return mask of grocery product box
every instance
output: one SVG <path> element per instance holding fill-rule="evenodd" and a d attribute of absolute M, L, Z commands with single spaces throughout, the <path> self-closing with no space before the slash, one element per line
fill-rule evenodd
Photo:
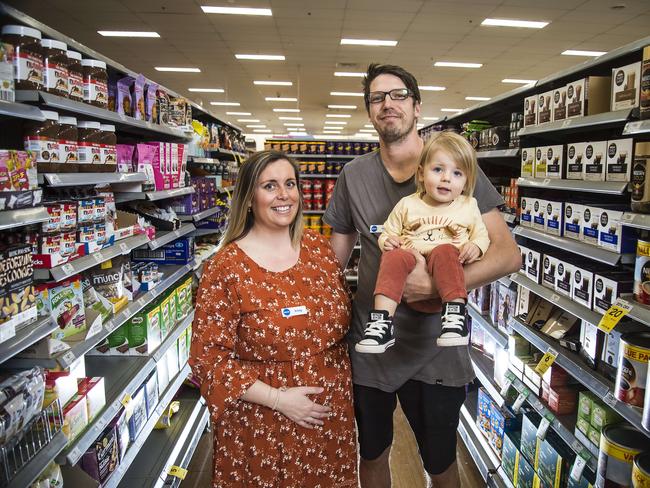
<path fill-rule="evenodd" d="M 585 147 L 583 169 L 584 172 L 583 179 L 589 181 L 605 181 L 606 169 L 607 147 L 607 141 L 599 141 L 597 142 L 588 142 Z"/>
<path fill-rule="evenodd" d="M 484 286 L 473 289 L 468 292 L 468 302 L 473 306 L 482 314 L 489 312 L 490 292 L 490 284 Z"/>
<path fill-rule="evenodd" d="M 553 91 L 548 91 L 538 95 L 537 108 L 537 124 L 540 125 L 551 122 L 552 118 L 553 111 L 552 109 Z"/>
<path fill-rule="evenodd" d="M 509 408 L 505 406 L 500 408 L 496 404 L 492 403 L 490 417 L 490 423 L 491 435 L 490 433 L 489 443 L 500 458 L 501 454 L 504 434 L 511 431 L 517 430 L 520 426 L 520 422 L 518 422 L 517 417 Z"/>
<path fill-rule="evenodd" d="M 160 327 L 161 341 L 169 334 L 176 322 L 175 319 L 176 315 L 175 310 L 175 303 L 176 299 L 175 295 L 170 293 L 164 296 L 160 303 Z"/>
<path fill-rule="evenodd" d="M 577 240 L 582 240 L 581 224 L 582 220 L 582 214 L 584 210 L 584 206 L 582 205 L 568 202 L 564 204 L 564 214 L 563 225 L 564 229 L 563 233 L 564 237 L 571 238 Z"/>
<path fill-rule="evenodd" d="M 631 293 L 633 288 L 634 283 L 628 272 L 613 272 L 611 273 L 596 273 L 594 276 L 594 291 L 593 310 L 600 313 L 605 313 L 616 299 L 624 293 Z"/>
<path fill-rule="evenodd" d="M 556 279 L 556 271 L 559 259 L 553 256 L 544 253 L 542 262 L 543 264 L 542 276 L 542 280 L 541 284 L 551 289 L 555 289 Z"/>
<path fill-rule="evenodd" d="M 509 319 L 515 315 L 515 310 L 517 299 L 517 291 L 499 283 L 499 290 L 497 322 L 495 323 L 501 330 L 506 331 Z"/>
<path fill-rule="evenodd" d="M 536 199 L 521 196 L 521 205 L 520 222 L 522 226 L 533 228 L 533 205 Z"/>
<path fill-rule="evenodd" d="M 581 321 L 580 344 L 581 342 L 580 354 L 590 367 L 595 369 L 602 356 L 604 341 L 604 334 L 600 332 L 596 325 L 584 320 Z"/>
<path fill-rule="evenodd" d="M 586 436 L 587 436 L 590 428 L 590 425 L 589 420 L 587 420 L 581 417 L 578 417 L 576 423 L 576 430 L 581 432 Z"/>
<path fill-rule="evenodd" d="M 598 245 L 599 237 L 600 215 L 601 209 L 597 207 L 589 205 L 587 205 L 583 208 L 581 224 L 581 230 L 582 240 L 590 244 Z"/>
<path fill-rule="evenodd" d="M 127 323 L 127 333 L 130 355 L 148 355 L 153 353 L 153 351 L 159 347 L 162 341 L 161 320 L 161 306 L 155 305 L 139 312 L 129 319 Z"/>
<path fill-rule="evenodd" d="M 590 76 L 579 80 L 575 81 L 567 85 L 567 97 L 568 101 L 567 110 L 567 117 L 578 117 L 597 114 L 609 111 L 610 99 L 610 91 L 611 81 L 610 77 L 596 76 Z"/>
<path fill-rule="evenodd" d="M 126 411 L 122 406 L 118 413 L 109 424 L 109 426 L 113 426 L 116 431 L 119 453 L 119 461 L 121 462 L 125 455 L 130 443 L 130 438 L 128 426 L 128 421 L 126 417 Z"/>
<path fill-rule="evenodd" d="M 63 416 L 64 420 L 62 429 L 68 440 L 69 444 L 85 429 L 88 424 L 87 408 L 84 396 L 76 394 L 63 409 Z"/>
<path fill-rule="evenodd" d="M 557 415 L 567 415 L 575 412 L 577 403 L 577 391 L 575 387 L 567 386 L 561 386 L 559 387 L 549 387 L 549 395 L 547 403 L 551 411 L 552 411 Z"/>
<path fill-rule="evenodd" d="M 477 425 L 485 437 L 489 439 L 491 432 L 490 424 L 491 426 L 491 411 L 492 399 L 483 387 L 480 387 L 478 391 Z"/>
<path fill-rule="evenodd" d="M 79 274 L 62 281 L 38 284 L 35 289 L 37 294 L 37 307 L 39 315 L 43 316 L 49 314 L 53 316 L 60 328 L 52 333 L 52 338 L 59 340 L 84 340 L 85 336 L 81 334 L 87 330 L 82 288 Z"/>
<path fill-rule="evenodd" d="M 525 246 L 521 245 L 518 245 L 520 251 L 521 257 L 521 266 L 519 272 L 524 275 L 526 274 L 526 265 L 527 257 L 529 249 Z M 491 296 L 493 295 L 494 291 L 498 291 L 496 287 L 492 288 Z M 491 303 L 491 310 L 495 310 L 492 306 L 492 300 Z M 493 322 L 496 322 L 496 317 L 494 317 Z"/>
<path fill-rule="evenodd" d="M 627 109 L 631 109 L 639 106 L 641 67 L 641 63 L 637 62 L 618 68 L 612 69 L 611 98 L 611 111 Z"/>
<path fill-rule="evenodd" d="M 138 249 L 132 250 L 132 257 L 133 261 L 148 261 L 157 262 L 163 264 L 176 264 L 183 265 L 188 263 L 194 258 L 194 239 L 191 237 L 186 237 L 178 239 L 155 250 Z"/>
<path fill-rule="evenodd" d="M 554 431 L 549 430 L 545 438 L 539 442 L 537 457 L 535 464 L 535 468 L 541 481 L 546 483 L 549 487 L 558 488 L 565 485 L 570 468 L 569 459 L 574 456 Z"/>
<path fill-rule="evenodd" d="M 132 414 L 129 420 L 129 433 L 131 442 L 134 442 L 144 426 L 147 419 L 145 385 L 143 385 L 132 395 L 130 408 L 132 409 Z"/>
<path fill-rule="evenodd" d="M 170 381 L 167 364 L 166 359 L 156 362 L 156 369 L 158 385 L 159 395 L 160 396 L 162 395 L 169 384 L 169 379 Z"/>
<path fill-rule="evenodd" d="M 546 154 L 547 146 L 541 146 L 536 148 L 535 153 L 535 166 L 534 170 L 536 178 L 546 178 L 547 174 L 547 161 Z"/>
<path fill-rule="evenodd" d="M 542 378 L 535 370 L 539 362 L 532 360 L 534 361 L 530 361 L 524 365 L 524 381 L 528 380 L 528 383 L 532 385 L 532 389 L 537 392 L 541 391 Z"/>
<path fill-rule="evenodd" d="M 61 407 L 63 407 L 78 393 L 77 378 L 65 373 L 54 373 L 46 370 L 44 399 L 42 405 L 47 406 L 57 399 L 59 400 Z"/>
<path fill-rule="evenodd" d="M 124 356 L 129 355 L 128 328 L 128 322 L 123 324 L 115 330 L 105 339 L 97 344 L 88 354 L 91 355 L 120 356 Z M 137 315 L 137 314 L 131 319 L 132 321 Z"/>
<path fill-rule="evenodd" d="M 552 179 L 562 179 L 565 173 L 564 154 L 564 146 L 561 145 L 546 146 L 546 177 Z"/>
<path fill-rule="evenodd" d="M 523 123 L 524 127 L 533 126 L 537 125 L 537 94 L 529 97 L 524 98 L 524 105 L 523 109 L 524 119 Z"/>
<path fill-rule="evenodd" d="M 521 425 L 521 437 L 520 450 L 523 457 L 530 462 L 534 463 L 536 457 L 538 440 L 537 435 L 537 431 L 541 420 L 541 416 L 535 412 L 531 411 L 522 416 Z"/>
<path fill-rule="evenodd" d="M 158 403 L 159 399 L 159 388 L 157 378 L 157 372 L 153 371 L 149 376 L 145 382 L 145 399 L 147 415 L 147 418 L 152 416 Z"/>
<path fill-rule="evenodd" d="M 84 396 L 87 410 L 87 416 L 89 421 L 92 421 L 99 412 L 103 409 L 106 404 L 104 377 L 93 377 L 91 378 L 82 378 L 78 379 L 78 393 Z"/>
<path fill-rule="evenodd" d="M 581 418 L 585 420 L 589 423 L 591 422 L 591 416 L 593 405 L 596 400 L 595 394 L 588 390 L 584 390 L 579 392 L 578 397 L 578 418 Z"/>
<path fill-rule="evenodd" d="M 574 265 L 566 261 L 558 260 L 556 271 L 556 285 L 555 290 L 560 294 L 571 297 L 572 293 L 573 278 L 573 274 L 576 268 Z"/>
<path fill-rule="evenodd" d="M 584 173 L 584 155 L 587 142 L 581 142 L 579 143 L 572 143 L 567 145 L 567 164 L 566 177 L 567 179 L 582 180 Z"/>
<path fill-rule="evenodd" d="M 530 316 L 527 320 L 527 324 L 534 328 L 538 330 L 541 329 L 552 315 L 553 311 L 555 310 L 553 305 L 549 302 L 544 300 L 540 300 L 537 306 L 534 311 L 529 314 Z"/>
<path fill-rule="evenodd" d="M 494 366 L 493 379 L 500 389 L 505 385 L 507 380 L 506 375 L 507 374 L 509 361 L 508 350 L 499 344 L 495 342 L 494 362 Z"/>
<path fill-rule="evenodd" d="M 167 351 L 165 354 L 165 360 L 167 364 L 167 368 L 170 382 L 176 377 L 180 370 L 179 363 L 177 343 L 176 341 Z"/>
<path fill-rule="evenodd" d="M 573 274 L 571 298 L 576 302 L 590 309 L 592 305 L 593 291 L 593 285 L 594 273 L 581 267 L 576 267 Z"/>
<path fill-rule="evenodd" d="M 179 365 L 183 365 L 188 362 L 189 356 L 189 345 L 186 331 L 179 336 L 177 343 L 178 345 Z"/>
<path fill-rule="evenodd" d="M 533 228 L 543 232 L 547 231 L 546 230 L 546 200 L 539 199 L 535 199 L 533 203 Z"/>
<path fill-rule="evenodd" d="M 536 148 L 532 147 L 527 148 L 521 148 L 521 177 L 535 177 L 535 158 Z"/>
<path fill-rule="evenodd" d="M 623 225 L 623 212 L 618 210 L 602 209 L 599 216 L 598 241 L 598 245 L 608 250 L 618 253 L 634 253 L 636 246 L 636 233 L 629 227 Z"/>
<path fill-rule="evenodd" d="M 118 434 L 114 425 L 108 425 L 104 430 L 83 455 L 81 459 L 81 468 L 92 478 L 102 485 L 115 470 L 119 464 L 120 455 L 119 450 Z"/>
<path fill-rule="evenodd" d="M 601 430 L 600 430 L 596 428 L 592 425 L 591 424 L 587 435 L 588 440 L 591 444 L 598 445 L 600 444 Z"/>
<path fill-rule="evenodd" d="M 470 345 L 475 349 L 482 352 L 485 338 L 485 332 L 483 327 L 479 322 L 470 320 L 471 329 L 470 332 Z"/>
<path fill-rule="evenodd" d="M 558 121 L 566 119 L 567 115 L 567 86 L 565 85 L 557 88 L 553 90 L 552 111 L 552 121 Z"/>
<path fill-rule="evenodd" d="M 592 402 L 590 421 L 590 425 L 599 432 L 606 426 L 612 424 L 622 422 L 623 418 L 609 406 L 594 398 Z"/>
<path fill-rule="evenodd" d="M 569 334 L 573 327 L 578 323 L 578 319 L 576 317 L 569 313 L 560 309 L 556 309 L 541 328 L 541 332 L 555 339 L 561 339 L 565 337 L 565 335 Z"/>
<path fill-rule="evenodd" d="M 626 138 L 624 139 L 611 140 L 607 142 L 607 152 L 606 181 L 613 181 L 629 182 L 631 177 L 631 166 L 634 159 L 633 148 L 634 150 L 633 138 Z"/>
<path fill-rule="evenodd" d="M 542 377 L 543 382 L 549 386 L 553 388 L 564 386 L 574 381 L 573 377 L 564 369 L 560 366 L 555 363 L 549 367 Z"/>
<path fill-rule="evenodd" d="M 516 486 L 519 458 L 520 460 L 520 453 L 518 449 L 519 443 L 520 441 L 518 432 L 510 432 L 504 435 L 502 452 L 501 467 L 503 471 L 510 480 Z"/>
<path fill-rule="evenodd" d="M 537 283 L 541 283 L 541 253 L 540 253 L 531 249 L 527 251 L 526 260 L 526 276 L 532 280 Z"/>
<path fill-rule="evenodd" d="M 554 235 L 559 237 L 563 235 L 564 227 L 563 223 L 564 213 L 564 203 L 555 201 L 546 201 L 546 208 L 545 206 L 546 213 L 545 217 L 546 223 L 546 232 L 549 234 Z"/>
<path fill-rule="evenodd" d="M 518 467 L 517 482 L 517 488 L 534 488 L 537 483 L 535 482 L 536 476 L 533 466 L 524 456 L 520 456 Z"/>

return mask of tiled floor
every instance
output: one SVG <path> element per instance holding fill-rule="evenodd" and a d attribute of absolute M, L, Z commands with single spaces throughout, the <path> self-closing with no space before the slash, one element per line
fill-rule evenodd
<path fill-rule="evenodd" d="M 391 468 L 393 480 L 393 488 L 422 488 L 426 486 L 415 440 L 403 414 L 399 408 L 395 411 L 395 431 L 394 442 L 391 454 Z M 196 452 L 188 469 L 188 475 L 180 487 L 184 488 L 210 488 L 212 447 L 212 433 L 205 433 L 197 447 Z M 485 485 L 483 480 L 468 452 L 459 437 L 457 453 L 462 486 L 468 488 L 480 487 Z"/>

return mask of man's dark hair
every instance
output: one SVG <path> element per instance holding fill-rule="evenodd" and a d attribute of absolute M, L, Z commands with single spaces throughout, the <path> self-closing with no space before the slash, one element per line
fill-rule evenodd
<path fill-rule="evenodd" d="M 410 73 L 401 67 L 396 65 L 380 64 L 373 63 L 368 66 L 367 73 L 363 80 L 364 99 L 366 110 L 369 111 L 369 99 L 370 86 L 373 80 L 380 75 L 385 74 L 389 74 L 397 77 L 402 80 L 406 87 L 413 93 L 414 105 L 421 102 L 421 98 L 416 78 Z"/>

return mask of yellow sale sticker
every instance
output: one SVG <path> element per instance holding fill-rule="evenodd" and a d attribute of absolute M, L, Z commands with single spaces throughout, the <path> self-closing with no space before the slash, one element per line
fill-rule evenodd
<path fill-rule="evenodd" d="M 606 333 L 610 333 L 613 328 L 617 325 L 620 320 L 632 310 L 632 304 L 624 300 L 619 298 L 610 307 L 605 313 L 598 324 L 598 328 Z"/>
<path fill-rule="evenodd" d="M 544 355 L 534 370 L 541 376 L 543 376 L 556 359 L 558 353 L 552 349 L 549 349 Z"/>
<path fill-rule="evenodd" d="M 121 401 L 121 403 L 124 407 L 126 414 L 127 421 L 131 417 L 133 413 L 133 409 L 132 398 L 130 394 L 126 394 Z"/>
<path fill-rule="evenodd" d="M 174 465 L 175 466 L 171 466 L 167 473 L 171 476 L 184 480 L 188 472 L 187 469 L 182 468 Z"/>

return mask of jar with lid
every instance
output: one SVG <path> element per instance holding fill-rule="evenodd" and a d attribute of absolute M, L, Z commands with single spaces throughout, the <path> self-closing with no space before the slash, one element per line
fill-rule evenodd
<path fill-rule="evenodd" d="M 78 101 L 84 101 L 84 89 L 83 68 L 81 64 L 82 56 L 79 52 L 69 50 L 65 53 L 68 59 L 68 68 L 69 76 L 68 80 L 69 98 Z"/>
<path fill-rule="evenodd" d="M 65 116 L 60 116 L 59 119 L 60 128 L 59 135 L 59 159 L 60 163 L 75 164 L 78 162 L 77 148 L 78 137 L 77 120 L 75 117 Z"/>
<path fill-rule="evenodd" d="M 101 149 L 100 144 L 101 130 L 101 126 L 100 122 L 90 121 L 79 121 L 77 125 L 78 129 L 78 160 L 81 165 L 86 164 L 101 164 Z"/>
<path fill-rule="evenodd" d="M 44 87 L 45 91 L 67 98 L 69 95 L 69 89 L 68 85 L 69 75 L 68 67 L 69 63 L 67 55 L 67 45 L 62 42 L 50 39 L 45 39 L 41 41 L 44 64 L 43 75 L 44 73 Z"/>
<path fill-rule="evenodd" d="M 60 129 L 58 112 L 43 110 L 41 112 L 45 118 L 45 121 L 26 124 L 24 135 L 24 145 L 25 149 L 34 152 L 36 163 L 55 163 L 59 162 L 59 133 Z"/>
<path fill-rule="evenodd" d="M 2 27 L 2 41 L 14 46 L 14 70 L 15 88 L 18 90 L 40 90 L 43 86 L 43 58 L 41 46 L 41 32 L 36 29 L 15 25 L 7 25 Z"/>
<path fill-rule="evenodd" d="M 631 187 L 632 191 L 631 204 L 632 211 L 643 213 L 650 213 L 650 176 L 648 173 L 650 170 L 650 142 L 638 142 L 635 144 L 634 157 L 631 172 Z"/>
<path fill-rule="evenodd" d="M 100 127 L 101 132 L 100 136 L 101 158 L 101 162 L 104 164 L 110 164 L 115 165 L 117 160 L 116 150 L 117 138 L 115 132 L 115 126 L 110 124 L 101 124 Z"/>
<path fill-rule="evenodd" d="M 82 59 L 81 63 L 83 70 L 83 79 L 84 101 L 98 107 L 107 109 L 108 105 L 108 76 L 105 62 L 91 59 Z"/>

